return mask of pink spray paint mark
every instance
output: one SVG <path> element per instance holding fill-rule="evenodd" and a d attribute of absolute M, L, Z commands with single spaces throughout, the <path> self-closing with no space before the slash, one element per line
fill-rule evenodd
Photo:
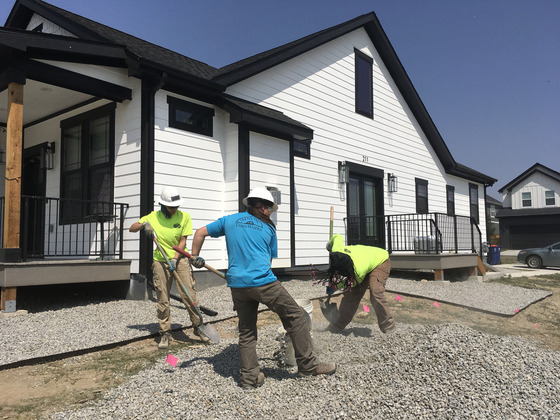
<path fill-rule="evenodd" d="M 178 361 L 178 358 L 170 354 L 169 353 L 165 361 L 174 367 L 175 367 Z"/>
<path fill-rule="evenodd" d="M 432 304 L 436 307 L 439 307 L 439 304 L 436 302 L 435 302 Z"/>
<path fill-rule="evenodd" d="M 402 296 L 396 295 L 395 298 L 397 301 L 402 301 L 403 297 L 402 299 Z"/>
<path fill-rule="evenodd" d="M 367 313 L 371 312 L 370 311 L 370 308 L 368 306 L 364 305 L 363 306 L 363 310 Z"/>

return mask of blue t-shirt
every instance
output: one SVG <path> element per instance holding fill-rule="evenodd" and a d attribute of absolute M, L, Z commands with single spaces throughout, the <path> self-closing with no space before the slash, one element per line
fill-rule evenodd
<path fill-rule="evenodd" d="M 217 237 L 225 235 L 229 262 L 226 278 L 228 287 L 237 288 L 257 287 L 276 281 L 276 277 L 271 270 L 271 258 L 277 258 L 277 238 L 275 229 L 247 212 L 243 212 L 223 217 L 207 225 L 208 234 L 212 237 Z"/>

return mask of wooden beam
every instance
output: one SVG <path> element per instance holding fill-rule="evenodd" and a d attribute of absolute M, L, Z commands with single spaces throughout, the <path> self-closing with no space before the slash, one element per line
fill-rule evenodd
<path fill-rule="evenodd" d="M 23 103 L 24 85 L 20 83 L 12 82 L 8 86 L 8 104 L 6 150 L 5 191 L 4 223 L 3 248 L 20 249 L 20 224 L 21 190 L 22 154 L 23 142 Z M 11 310 L 15 309 L 16 294 L 17 290 L 14 286 L 9 288 L 2 288 L 1 293 L 1 310 L 5 311 L 7 300 L 11 303 Z"/>
<path fill-rule="evenodd" d="M 444 270 L 442 269 L 435 269 L 434 272 L 434 280 L 437 281 L 443 281 L 444 279 Z"/>
<path fill-rule="evenodd" d="M 20 248 L 20 218 L 21 196 L 21 174 L 23 135 L 23 99 L 24 85 L 19 83 L 10 83 L 8 87 L 8 108 L 6 150 L 5 196 L 4 233 L 4 248 Z"/>
<path fill-rule="evenodd" d="M 484 276 L 486 273 L 486 268 L 482 260 L 479 255 L 477 265 L 477 267 L 479 274 L 479 275 Z"/>
<path fill-rule="evenodd" d="M 6 301 L 15 301 L 16 299 L 16 290 L 18 290 L 14 287 L 3 287 L 0 292 L 1 296 L 0 301 L 0 310 L 2 311 L 6 311 Z"/>

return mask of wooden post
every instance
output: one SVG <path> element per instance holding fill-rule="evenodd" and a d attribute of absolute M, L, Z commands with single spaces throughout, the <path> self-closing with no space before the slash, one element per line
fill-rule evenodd
<path fill-rule="evenodd" d="M 20 218 L 21 196 L 21 183 L 23 136 L 23 101 L 24 85 L 19 83 L 12 82 L 8 86 L 8 107 L 6 151 L 5 194 L 4 223 L 3 248 L 20 249 Z M 1 309 L 6 311 L 6 301 L 13 301 L 15 308 L 16 288 L 2 288 L 1 295 Z"/>
<path fill-rule="evenodd" d="M 442 269 L 435 269 L 434 272 L 434 280 L 437 281 L 444 281 L 444 270 Z"/>

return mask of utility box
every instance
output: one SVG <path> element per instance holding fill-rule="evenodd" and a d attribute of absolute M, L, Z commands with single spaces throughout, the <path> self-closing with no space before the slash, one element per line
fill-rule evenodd
<path fill-rule="evenodd" d="M 414 250 L 415 254 L 433 254 L 437 253 L 436 240 L 434 236 L 427 235 L 429 236 L 418 236 L 414 238 Z"/>

